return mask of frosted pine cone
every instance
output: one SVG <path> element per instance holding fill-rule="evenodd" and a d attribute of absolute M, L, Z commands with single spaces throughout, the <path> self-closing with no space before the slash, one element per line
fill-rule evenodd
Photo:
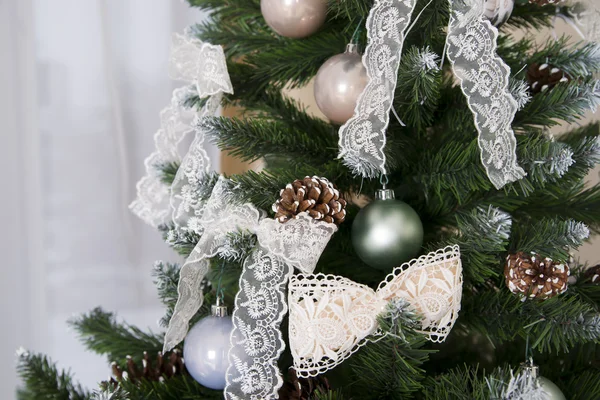
<path fill-rule="evenodd" d="M 127 357 L 127 371 L 123 371 L 116 363 L 112 362 L 112 371 L 117 381 L 127 379 L 135 383 L 143 379 L 153 381 L 157 381 L 186 373 L 183 358 L 180 351 L 176 349 L 167 356 L 163 356 L 162 352 L 159 352 L 154 362 L 150 358 L 147 352 L 144 352 L 144 356 L 142 362 L 142 368 L 139 368 L 130 356 Z"/>
<path fill-rule="evenodd" d="M 567 290 L 568 280 L 570 273 L 569 267 L 564 263 L 557 263 L 549 258 L 542 258 L 533 252 L 529 255 L 523 252 L 508 255 L 504 273 L 506 280 L 506 284 L 511 292 L 531 298 L 546 299 L 562 293 Z"/>
<path fill-rule="evenodd" d="M 540 6 L 543 6 L 551 4 L 557 4 L 562 2 L 565 0 L 529 0 L 529 3 L 532 4 L 536 4 Z"/>
<path fill-rule="evenodd" d="M 529 66 L 527 73 L 527 78 L 532 93 L 535 94 L 553 89 L 557 84 L 570 81 L 570 77 L 565 72 L 560 69 L 547 64 L 540 64 L 534 63 Z"/>
<path fill-rule="evenodd" d="M 279 400 L 309 400 L 313 398 L 318 390 L 325 393 L 331 389 L 327 378 L 321 375 L 315 377 L 303 378 L 298 377 L 295 370 L 291 368 L 288 375 L 290 380 L 285 382 L 279 391 Z"/>
<path fill-rule="evenodd" d="M 585 271 L 584 276 L 589 279 L 592 283 L 596 284 L 600 283 L 600 264 L 595 266 L 591 267 Z"/>
<path fill-rule="evenodd" d="M 275 218 L 280 222 L 284 223 L 301 213 L 306 212 L 315 219 L 330 223 L 340 224 L 344 221 L 346 214 L 346 201 L 341 197 L 339 192 L 332 183 L 325 178 L 320 177 L 306 177 L 302 180 L 297 180 L 292 183 L 287 185 L 280 193 L 280 199 L 273 205 L 273 209 L 276 213 Z"/>

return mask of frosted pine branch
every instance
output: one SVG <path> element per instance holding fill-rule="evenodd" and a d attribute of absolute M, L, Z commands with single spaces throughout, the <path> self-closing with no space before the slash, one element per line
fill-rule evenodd
<path fill-rule="evenodd" d="M 558 156 L 551 158 L 550 163 L 550 173 L 555 175 L 561 177 L 566 173 L 571 165 L 575 162 L 573 159 L 573 151 L 569 147 L 565 146 L 564 148 L 560 150 Z"/>
<path fill-rule="evenodd" d="M 577 247 L 581 245 L 590 235 L 590 231 L 586 224 L 572 220 L 567 221 L 566 234 L 567 240 L 571 242 L 573 246 Z"/>
<path fill-rule="evenodd" d="M 486 208 L 484 207 L 478 207 L 475 216 L 476 221 L 485 233 L 486 232 L 494 237 L 494 239 L 497 243 L 501 243 L 507 240 L 510 236 L 512 224 L 512 219 L 509 214 L 491 205 Z"/>
<path fill-rule="evenodd" d="M 518 105 L 518 110 L 522 109 L 525 105 L 531 101 L 531 97 L 528 83 L 522 80 L 516 79 L 510 79 L 509 90 L 514 98 Z"/>
<path fill-rule="evenodd" d="M 502 393 L 501 398 L 504 400 L 551 400 L 550 396 L 541 386 L 538 379 L 531 374 L 524 371 L 521 372 L 515 376 L 511 370 L 511 379 L 506 385 Z"/>
<path fill-rule="evenodd" d="M 422 72 L 435 71 L 439 70 L 439 56 L 435 53 L 427 46 L 423 49 L 419 49 L 415 54 L 414 64 L 415 72 Z"/>

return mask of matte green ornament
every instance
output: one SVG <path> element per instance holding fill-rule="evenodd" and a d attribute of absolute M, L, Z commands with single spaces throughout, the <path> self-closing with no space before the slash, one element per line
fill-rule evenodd
<path fill-rule="evenodd" d="M 418 214 L 408 204 L 395 199 L 394 191 L 389 189 L 383 189 L 376 192 L 375 200 L 363 208 L 356 217 L 352 226 L 352 241 L 355 251 L 364 262 L 374 268 L 388 271 L 415 257 L 420 251 L 423 241 L 423 226 Z"/>
<path fill-rule="evenodd" d="M 520 364 L 523 372 L 532 376 L 537 379 L 541 387 L 547 396 L 547 400 L 566 400 L 565 396 L 558 386 L 551 381 L 547 378 L 540 375 L 538 366 L 534 364 L 531 359 L 527 362 Z"/>
<path fill-rule="evenodd" d="M 541 387 L 542 387 L 551 400 L 566 400 L 565 396 L 558 386 L 548 379 L 542 376 L 539 379 Z"/>

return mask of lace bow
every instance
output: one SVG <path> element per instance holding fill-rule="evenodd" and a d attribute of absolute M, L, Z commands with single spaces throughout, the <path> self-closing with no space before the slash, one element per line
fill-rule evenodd
<path fill-rule="evenodd" d="M 283 381 L 276 362 L 285 346 L 280 329 L 280 324 L 287 311 L 285 287 L 295 267 L 305 273 L 313 272 L 319 258 L 331 237 L 337 230 L 337 225 L 315 220 L 305 212 L 284 224 L 268 218 L 251 204 L 237 204 L 233 199 L 234 186 L 229 180 L 221 176 L 214 187 L 210 197 L 200 208 L 202 212 L 187 228 L 201 235 L 199 241 L 181 269 L 178 290 L 178 299 L 164 339 L 164 350 L 168 351 L 182 341 L 186 336 L 191 319 L 202 305 L 203 299 L 201 284 L 209 269 L 209 259 L 226 250 L 228 233 L 244 230 L 256 233 L 259 244 L 245 260 L 239 283 L 240 289 L 235 299 L 235 308 L 232 316 L 234 327 L 231 335 L 230 366 L 227 372 L 227 385 L 225 389 L 225 399 L 257 399 L 274 398 Z"/>
<path fill-rule="evenodd" d="M 186 81 L 188 85 L 174 91 L 170 105 L 161 112 L 161 127 L 154 136 L 155 150 L 145 161 L 146 175 L 137 183 L 137 198 L 130 204 L 130 209 L 144 221 L 154 227 L 170 222 L 172 216 L 176 225 L 185 227 L 190 216 L 198 217 L 201 212 L 194 196 L 198 188 L 199 177 L 210 169 L 210 160 L 204 149 L 204 133 L 199 122 L 204 116 L 215 114 L 224 93 L 233 93 L 223 51 L 221 46 L 214 46 L 184 35 L 174 34 L 170 66 L 170 74 L 175 79 Z M 167 165 L 183 165 L 171 187 L 163 181 L 162 169 Z M 178 148 L 181 142 L 189 133 L 195 133 L 195 138 L 183 162 Z M 196 96 L 202 98 L 209 96 L 203 107 L 199 111 L 185 105 L 187 101 Z"/>
<path fill-rule="evenodd" d="M 420 257 L 402 265 L 389 274 L 376 291 L 343 277 L 331 275 L 299 275 L 291 277 L 288 291 L 289 313 L 289 340 L 295 369 L 299 376 L 315 376 L 337 366 L 370 340 L 376 340 L 376 336 L 382 334 L 378 330 L 377 317 L 391 299 L 404 298 L 422 317 L 420 330 L 430 341 L 443 342 L 458 318 L 462 293 L 462 269 L 459 246 L 452 246 Z"/>

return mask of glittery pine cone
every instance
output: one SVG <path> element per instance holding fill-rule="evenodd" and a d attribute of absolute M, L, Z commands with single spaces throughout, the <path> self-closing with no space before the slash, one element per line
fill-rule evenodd
<path fill-rule="evenodd" d="M 549 258 L 541 258 L 536 253 L 527 254 L 523 252 L 508 255 L 504 273 L 507 286 L 511 292 L 525 296 L 529 298 L 546 299 L 562 293 L 566 291 L 568 286 L 568 279 L 570 272 L 568 265 L 564 263 L 557 263 Z"/>
<path fill-rule="evenodd" d="M 114 376 L 118 382 L 126 379 L 134 383 L 136 383 L 143 379 L 151 381 L 159 381 L 186 373 L 183 358 L 179 350 L 174 350 L 168 356 L 164 356 L 160 351 L 154 360 L 151 360 L 147 352 L 144 352 L 141 369 L 129 355 L 127 358 L 127 367 L 125 372 L 114 362 L 112 364 L 112 371 Z"/>
<path fill-rule="evenodd" d="M 587 269 L 584 274 L 584 277 L 590 280 L 590 282 L 596 284 L 600 284 L 600 264 L 595 266 L 594 266 Z"/>
<path fill-rule="evenodd" d="M 570 81 L 572 79 L 560 69 L 547 64 L 541 64 L 535 63 L 528 66 L 527 79 L 532 93 L 535 94 L 553 89 L 557 84 Z"/>
<path fill-rule="evenodd" d="M 287 380 L 279 391 L 279 400 L 309 400 L 313 398 L 317 391 L 326 392 L 330 390 L 328 379 L 321 375 L 315 377 L 303 378 L 298 377 L 295 370 L 293 368 L 289 370 L 289 382 Z"/>
<path fill-rule="evenodd" d="M 287 185 L 280 193 L 280 199 L 273 205 L 273 209 L 276 213 L 275 218 L 280 222 L 284 223 L 301 213 L 306 212 L 315 219 L 330 223 L 340 224 L 344 221 L 346 214 L 345 208 L 347 204 L 333 184 L 326 179 L 327 178 L 313 177 L 306 177 L 302 180 L 297 180 L 292 183 Z"/>
<path fill-rule="evenodd" d="M 557 4 L 562 2 L 565 0 L 529 0 L 529 3 L 532 4 L 538 4 L 536 5 L 543 6 L 553 4 Z"/>

